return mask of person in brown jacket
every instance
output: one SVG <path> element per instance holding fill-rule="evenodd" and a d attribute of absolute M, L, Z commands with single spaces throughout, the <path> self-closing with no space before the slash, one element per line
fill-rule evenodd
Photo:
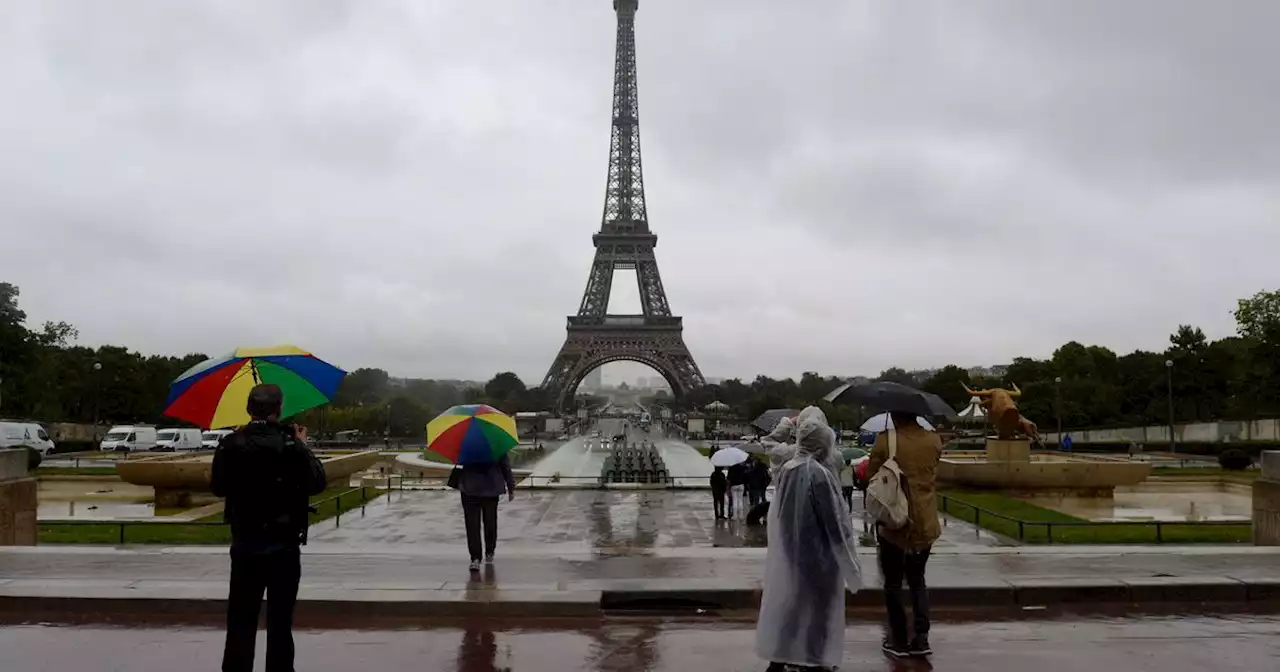
<path fill-rule="evenodd" d="M 942 444 L 938 435 L 919 426 L 915 414 L 891 412 L 891 421 L 897 436 L 895 458 L 905 477 L 909 508 L 909 523 L 893 531 L 878 525 L 879 564 L 884 583 L 884 594 L 891 636 L 882 645 L 886 653 L 896 657 L 932 655 L 928 640 L 930 624 L 925 568 L 932 546 L 941 534 L 936 501 L 937 468 L 942 452 Z M 878 435 L 869 459 L 868 474 L 875 474 L 889 458 L 888 433 Z M 904 577 L 909 587 L 912 604 L 914 635 L 908 641 L 907 622 L 901 588 Z"/>

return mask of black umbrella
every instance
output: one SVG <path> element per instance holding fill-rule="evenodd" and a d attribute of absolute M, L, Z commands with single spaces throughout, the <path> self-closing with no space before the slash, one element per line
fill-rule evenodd
<path fill-rule="evenodd" d="M 932 417 L 942 416 L 953 421 L 958 415 L 946 402 L 936 395 L 894 382 L 881 381 L 858 385 L 847 383 L 837 388 L 824 398 L 829 402 L 834 402 L 838 399 L 869 407 L 879 411 L 912 413 L 919 416 Z"/>
<path fill-rule="evenodd" d="M 757 428 L 766 433 L 772 432 L 783 417 L 794 417 L 800 412 L 795 409 L 771 409 L 766 411 L 752 421 L 752 426 Z"/>

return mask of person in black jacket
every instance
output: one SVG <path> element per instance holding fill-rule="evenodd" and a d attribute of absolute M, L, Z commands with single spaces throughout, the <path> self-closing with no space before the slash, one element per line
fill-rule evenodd
<path fill-rule="evenodd" d="M 716 466 L 710 478 L 710 484 L 712 492 L 715 520 L 726 519 L 725 510 L 725 498 L 728 488 L 728 482 L 722 467 Z"/>
<path fill-rule="evenodd" d="M 753 508 L 765 502 L 767 490 L 771 482 L 768 467 L 757 460 L 753 458 L 750 462 L 745 478 L 745 484 L 748 495 L 749 505 Z"/>
<path fill-rule="evenodd" d="M 227 611 L 227 633 L 222 666 L 223 672 L 252 672 L 256 633 L 264 590 L 267 597 L 267 646 L 265 668 L 268 672 L 293 672 L 294 652 L 292 624 L 300 578 L 300 546 L 306 542 L 310 496 L 322 492 L 327 485 L 323 466 L 306 445 L 306 428 L 279 423 L 284 394 L 277 385 L 264 384 L 253 387 L 246 406 L 252 421 L 221 440 L 212 462 L 211 489 L 215 495 L 226 498 L 224 518 L 231 528 L 231 573 Z"/>

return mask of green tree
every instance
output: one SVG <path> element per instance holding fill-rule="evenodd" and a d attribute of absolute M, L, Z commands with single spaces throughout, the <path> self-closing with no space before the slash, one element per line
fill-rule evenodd
<path fill-rule="evenodd" d="M 947 365 L 938 371 L 923 383 L 920 389 L 937 395 L 943 399 L 954 409 L 962 409 L 967 406 L 970 395 L 965 391 L 964 386 L 973 386 L 967 370 L 955 365 Z"/>

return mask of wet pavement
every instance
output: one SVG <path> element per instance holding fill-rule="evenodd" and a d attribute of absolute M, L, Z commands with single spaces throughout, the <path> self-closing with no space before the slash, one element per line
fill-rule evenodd
<path fill-rule="evenodd" d="M 308 672 L 347 671 L 352 669 L 431 670 L 464 672 L 596 670 L 614 672 L 654 672 L 700 670 L 764 670 L 765 664 L 754 656 L 754 625 L 748 622 L 675 622 L 646 619 L 622 619 L 545 625 L 491 621 L 464 621 L 433 629 L 298 631 L 297 669 Z M 1152 618 L 936 623 L 930 637 L 936 654 L 931 661 L 889 661 L 878 651 L 882 627 L 864 624 L 847 628 L 843 671 L 940 670 L 966 672 L 1000 670 L 1050 672 L 1201 672 L 1255 672 L 1274 668 L 1280 656 L 1280 619 L 1263 616 L 1208 617 L 1175 615 Z M 224 634 L 217 627 L 129 627 L 24 625 L 0 627 L 0 670 L 7 672 L 47 672 L 67 670 L 154 672 L 181 669 L 217 669 Z M 258 651 L 260 670 L 264 641 L 260 632 Z"/>
<path fill-rule="evenodd" d="M 500 501 L 498 527 L 499 545 L 551 545 L 559 549 L 615 551 L 666 548 L 764 546 L 764 527 L 750 527 L 739 521 L 715 521 L 710 492 L 667 490 L 519 490 L 514 501 Z M 314 525 L 309 536 L 315 543 L 332 543 L 364 548 L 438 544 L 464 539 L 465 533 L 459 495 L 450 490 L 404 490 L 394 491 L 368 505 L 362 514 L 351 514 L 340 520 Z M 995 536 L 965 523 L 948 519 L 936 548 L 986 547 L 1001 543 Z M 854 516 L 862 519 L 861 498 L 854 498 Z"/>

